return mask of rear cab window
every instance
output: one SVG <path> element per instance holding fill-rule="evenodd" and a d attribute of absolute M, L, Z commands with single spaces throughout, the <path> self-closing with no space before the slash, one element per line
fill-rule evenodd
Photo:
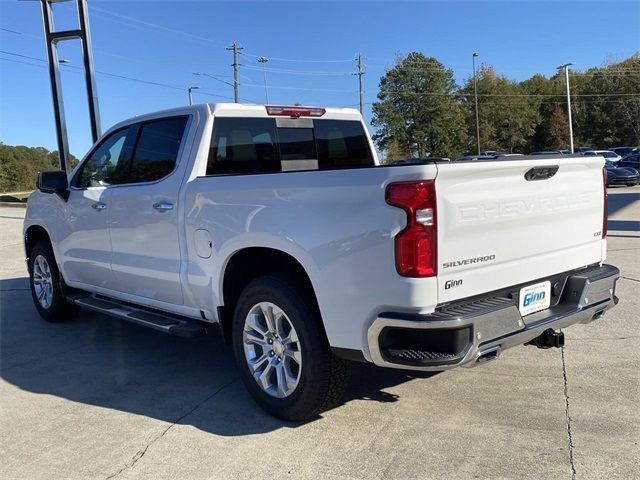
<path fill-rule="evenodd" d="M 263 173 L 365 167 L 374 166 L 374 161 L 366 133 L 360 120 L 339 120 L 311 118 L 263 118 L 215 117 L 206 175 Z"/>

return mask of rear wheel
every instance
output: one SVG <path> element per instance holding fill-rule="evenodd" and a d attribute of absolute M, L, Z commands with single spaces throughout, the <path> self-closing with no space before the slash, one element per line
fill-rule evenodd
<path fill-rule="evenodd" d="M 294 283 L 278 277 L 270 276 L 256 279 L 244 289 L 237 304 L 233 321 L 233 345 L 242 380 L 255 401 L 270 414 L 285 420 L 303 420 L 314 416 L 336 405 L 341 398 L 348 381 L 349 364 L 333 355 L 322 329 L 320 316 L 306 294 L 293 287 Z"/>
<path fill-rule="evenodd" d="M 39 241 L 29 254 L 28 268 L 30 279 L 31 292 L 35 307 L 42 318 L 50 322 L 60 322 L 70 319 L 78 313 L 80 308 L 67 302 L 61 288 L 61 279 L 52 249 L 47 241 Z"/>

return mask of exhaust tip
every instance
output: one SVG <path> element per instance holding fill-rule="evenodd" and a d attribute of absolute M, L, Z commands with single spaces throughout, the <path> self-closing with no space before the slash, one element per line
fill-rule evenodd
<path fill-rule="evenodd" d="M 475 363 L 477 365 L 489 362 L 497 359 L 500 353 L 500 347 L 493 347 L 479 352 Z"/>

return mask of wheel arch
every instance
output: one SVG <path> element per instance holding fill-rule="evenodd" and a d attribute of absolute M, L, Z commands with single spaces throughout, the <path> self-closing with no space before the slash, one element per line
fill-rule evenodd
<path fill-rule="evenodd" d="M 231 343 L 231 325 L 236 304 L 244 287 L 257 278 L 268 275 L 282 276 L 294 282 L 294 286 L 302 291 L 315 309 L 320 312 L 317 296 L 310 277 L 303 265 L 292 255 L 281 250 L 268 247 L 248 247 L 234 252 L 228 260 L 222 274 L 222 286 L 221 290 L 222 306 L 218 307 L 218 315 L 223 338 L 226 343 Z M 323 333 L 325 331 L 322 324 Z"/>
<path fill-rule="evenodd" d="M 31 252 L 37 243 L 42 240 L 47 241 L 53 250 L 53 244 L 49 232 L 42 226 L 38 224 L 33 224 L 28 227 L 25 231 L 24 236 L 24 247 L 27 260 L 30 256 Z"/>

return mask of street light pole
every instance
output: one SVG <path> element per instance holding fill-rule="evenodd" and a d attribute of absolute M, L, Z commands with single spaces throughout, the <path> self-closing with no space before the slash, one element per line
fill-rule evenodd
<path fill-rule="evenodd" d="M 570 94 L 569 74 L 568 67 L 575 64 L 574 62 L 571 62 L 558 66 L 557 69 L 564 69 L 565 74 L 566 88 L 567 103 L 568 117 L 569 128 L 570 150 L 571 154 L 575 153 L 574 152 L 573 132 L 572 123 L 572 116 Z"/>
<path fill-rule="evenodd" d="M 267 81 L 266 68 L 266 63 L 270 60 L 266 57 L 262 56 L 258 58 L 258 62 L 262 64 L 263 68 L 264 82 L 265 94 L 266 104 L 269 104 L 268 93 Z"/>
<path fill-rule="evenodd" d="M 193 104 L 192 99 L 192 91 L 201 87 L 198 86 L 190 86 L 189 88 L 188 86 L 188 91 L 189 105 L 191 105 Z"/>
<path fill-rule="evenodd" d="M 478 103 L 477 82 L 477 78 L 475 64 L 475 58 L 479 56 L 479 53 L 473 52 L 472 58 L 473 68 L 474 91 L 475 105 L 476 128 L 477 146 L 477 152 L 479 156 L 481 151 L 480 142 L 480 135 L 479 120 Z"/>

